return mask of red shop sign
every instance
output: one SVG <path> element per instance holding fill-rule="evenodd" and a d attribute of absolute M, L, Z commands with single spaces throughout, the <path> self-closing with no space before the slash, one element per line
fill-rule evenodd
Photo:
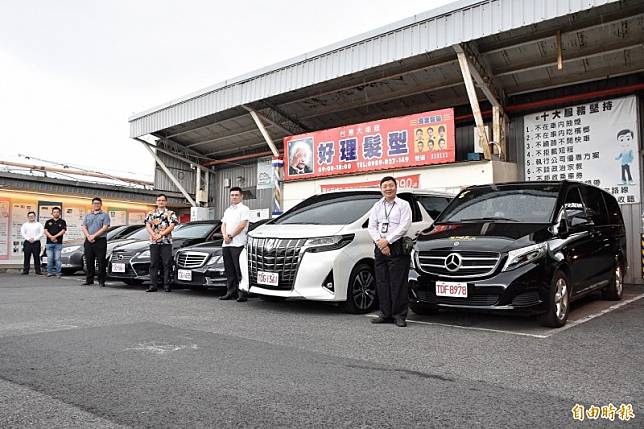
<path fill-rule="evenodd" d="M 296 180 L 414 167 L 433 164 L 450 163 L 455 161 L 455 130 L 453 108 L 445 109 L 347 126 L 287 137 L 284 139 L 285 157 L 285 181 Z"/>

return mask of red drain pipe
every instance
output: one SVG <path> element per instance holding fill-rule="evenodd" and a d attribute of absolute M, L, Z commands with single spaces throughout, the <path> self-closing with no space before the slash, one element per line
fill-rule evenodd
<path fill-rule="evenodd" d="M 506 106 L 504 111 L 512 113 L 531 110 L 539 108 L 549 107 L 577 102 L 586 101 L 592 99 L 620 95 L 627 95 L 644 89 L 644 83 L 640 83 L 626 86 L 572 95 L 549 99 Z M 455 116 L 455 121 L 464 121 L 474 119 L 472 114 Z M 482 116 L 491 116 L 493 111 L 487 110 L 482 112 Z"/>

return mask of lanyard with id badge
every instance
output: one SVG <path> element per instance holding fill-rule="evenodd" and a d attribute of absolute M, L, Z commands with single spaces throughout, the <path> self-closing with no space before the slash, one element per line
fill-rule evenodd
<path fill-rule="evenodd" d="M 384 203 L 383 201 L 385 216 L 385 222 L 382 222 L 380 228 L 380 233 L 385 235 L 388 231 L 389 225 L 389 218 L 394 207 L 396 203 L 394 201 L 389 210 L 389 212 L 387 212 L 387 205 L 386 200 Z"/>

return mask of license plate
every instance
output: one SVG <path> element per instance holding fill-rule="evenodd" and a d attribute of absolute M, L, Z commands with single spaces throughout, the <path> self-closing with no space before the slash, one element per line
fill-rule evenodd
<path fill-rule="evenodd" d="M 192 281 L 192 272 L 191 270 L 179 269 L 178 272 L 178 280 L 187 281 Z"/>
<path fill-rule="evenodd" d="M 436 296 L 451 297 L 463 298 L 467 298 L 467 282 L 440 282 L 436 281 Z"/>
<path fill-rule="evenodd" d="M 279 277 L 278 273 L 275 273 L 259 271 L 257 277 L 257 282 L 258 284 L 274 286 L 278 286 L 279 281 Z"/>
<path fill-rule="evenodd" d="M 125 273 L 126 270 L 125 263 L 112 263 L 112 272 L 117 273 Z"/>

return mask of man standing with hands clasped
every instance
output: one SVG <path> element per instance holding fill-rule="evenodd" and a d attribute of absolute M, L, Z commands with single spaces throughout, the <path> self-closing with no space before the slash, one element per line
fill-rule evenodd
<path fill-rule="evenodd" d="M 379 317 L 373 319 L 371 323 L 389 323 L 393 321 L 398 327 L 405 327 L 408 308 L 408 280 L 410 261 L 410 257 L 403 245 L 404 238 L 411 225 L 412 219 L 412 211 L 408 202 L 396 196 L 397 190 L 397 183 L 394 177 L 386 176 L 380 181 L 380 188 L 383 198 L 375 203 L 370 213 L 368 228 L 369 233 L 375 244 L 375 269 L 376 285 L 380 307 Z"/>
<path fill-rule="evenodd" d="M 110 225 L 110 219 L 107 213 L 102 211 L 102 200 L 98 197 L 92 198 L 92 211 L 86 215 L 82 225 L 82 231 L 86 239 L 84 243 L 84 251 L 86 263 L 86 281 L 82 285 L 93 285 L 95 275 L 96 263 L 98 263 L 98 280 L 101 287 L 105 287 L 106 273 L 106 262 L 107 240 L 106 232 Z"/>
<path fill-rule="evenodd" d="M 171 233 L 179 222 L 176 215 L 173 211 L 167 209 L 167 197 L 163 194 L 159 194 L 156 199 L 157 208 L 148 214 L 145 221 L 146 228 L 150 237 L 150 276 L 151 284 L 145 292 L 154 292 L 158 290 L 159 281 L 158 276 L 159 267 L 162 269 L 162 284 L 166 292 L 171 292 L 170 282 L 170 271 L 172 264 L 172 237 Z"/>
<path fill-rule="evenodd" d="M 226 300 L 233 299 L 237 294 L 237 301 L 242 302 L 247 301 L 245 292 L 239 289 L 239 284 L 242 278 L 239 259 L 242 251 L 247 241 L 247 234 L 250 215 L 249 208 L 242 203 L 242 195 L 241 188 L 233 186 L 230 190 L 230 198 L 231 204 L 226 210 L 222 219 L 222 233 L 224 240 L 222 251 L 224 260 L 224 264 L 227 280 L 227 293 L 219 299 Z"/>

